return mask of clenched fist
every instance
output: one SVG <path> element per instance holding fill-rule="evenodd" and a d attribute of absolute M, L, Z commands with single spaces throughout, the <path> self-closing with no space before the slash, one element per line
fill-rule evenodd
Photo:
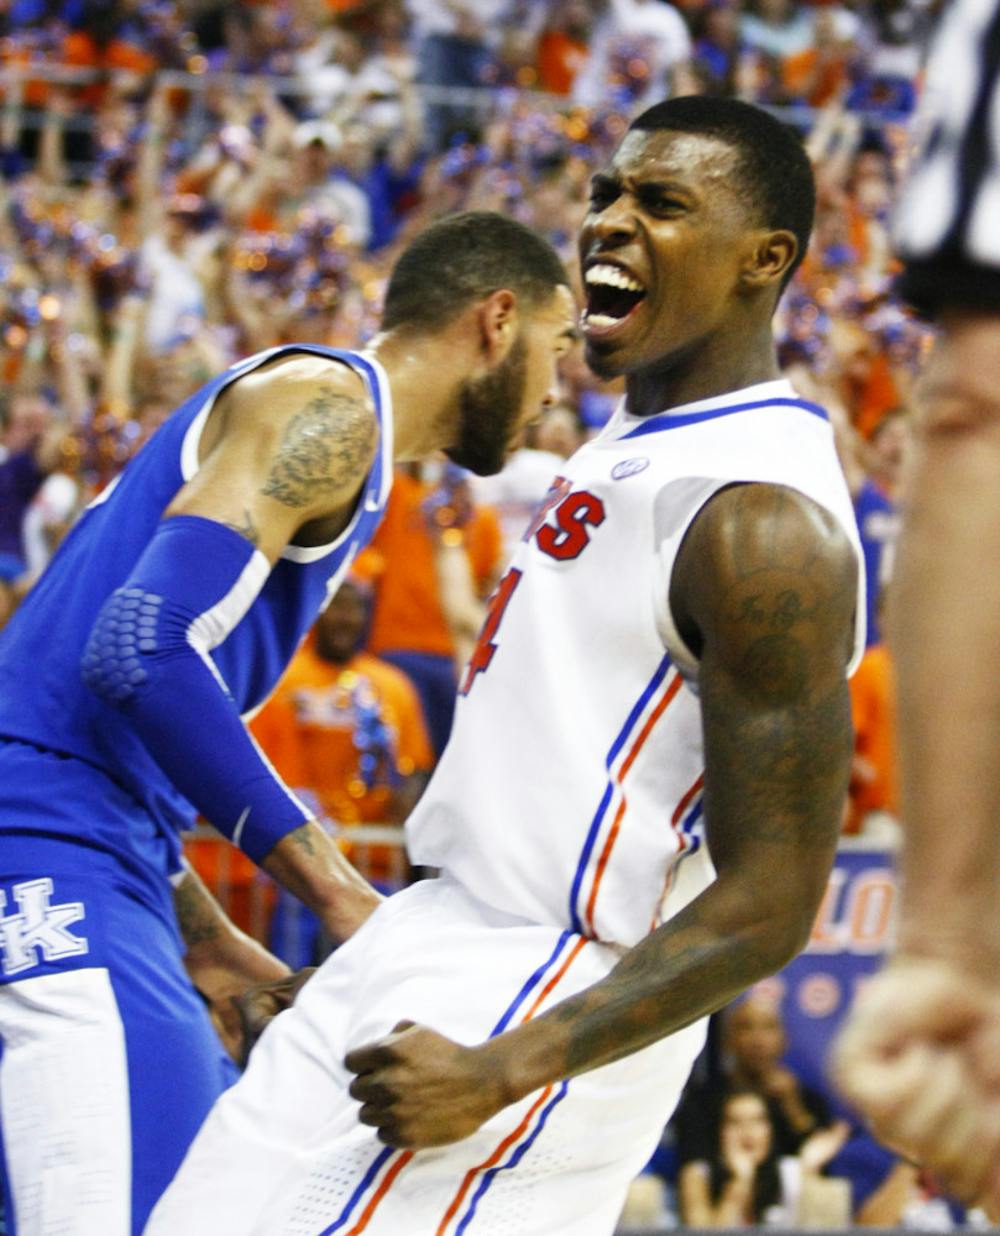
<path fill-rule="evenodd" d="M 843 1093 L 868 1119 L 875 1134 L 887 1144 L 930 1168 L 950 1192 L 967 1202 L 982 1205 L 993 1218 L 1000 1218 L 1000 988 L 989 987 L 954 966 L 938 960 L 899 957 L 866 985 L 836 1043 L 833 1061 L 834 1076 Z"/>
<path fill-rule="evenodd" d="M 389 1036 L 348 1052 L 344 1065 L 356 1075 L 348 1091 L 361 1104 L 360 1121 L 377 1129 L 380 1141 L 395 1147 L 417 1149 L 448 1144 L 466 1138 L 510 1101 L 495 1054 L 489 1043 L 469 1049 L 432 1030 L 409 1022 L 400 1022 Z"/>

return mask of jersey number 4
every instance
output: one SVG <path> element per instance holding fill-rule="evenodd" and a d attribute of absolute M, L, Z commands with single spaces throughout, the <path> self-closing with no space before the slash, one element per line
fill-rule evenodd
<path fill-rule="evenodd" d="M 475 647 L 470 657 L 460 690 L 463 696 L 468 694 L 478 674 L 486 671 L 496 651 L 495 638 L 507 607 L 522 577 L 522 571 L 512 567 L 503 577 L 490 599 L 484 623 Z"/>

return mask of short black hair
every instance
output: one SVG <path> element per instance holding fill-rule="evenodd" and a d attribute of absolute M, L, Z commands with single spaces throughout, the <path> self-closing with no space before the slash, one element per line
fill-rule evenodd
<path fill-rule="evenodd" d="M 738 155 L 740 172 L 747 199 L 766 227 L 790 230 L 798 239 L 798 252 L 781 285 L 782 292 L 806 254 L 814 219 L 816 192 L 811 164 L 798 134 L 762 109 L 738 100 L 700 96 L 684 96 L 655 104 L 631 122 L 630 131 L 670 130 L 713 137 L 728 144 Z"/>
<path fill-rule="evenodd" d="M 531 305 L 541 304 L 552 296 L 558 286 L 571 282 L 562 263 L 549 243 L 524 225 L 495 212 L 471 211 L 444 217 L 417 236 L 400 257 L 391 274 L 384 301 L 382 325 L 386 330 L 404 326 L 430 332 L 447 324 L 471 302 L 481 300 L 500 289 L 508 289 Z"/>

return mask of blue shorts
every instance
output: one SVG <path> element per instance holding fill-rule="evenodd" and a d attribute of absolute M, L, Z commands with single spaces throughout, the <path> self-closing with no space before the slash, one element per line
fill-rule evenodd
<path fill-rule="evenodd" d="M 137 854 L 156 855 L 152 845 L 126 846 L 121 856 L 84 842 L 83 820 L 101 821 L 104 841 L 130 819 L 142 834 L 141 808 L 97 771 L 84 764 L 18 744 L 0 744 L 0 1118 L 8 1231 L 73 1231 L 76 1236 L 124 1236 L 141 1233 L 152 1206 L 168 1184 L 213 1102 L 237 1076 L 186 973 L 166 869 L 141 870 Z"/>

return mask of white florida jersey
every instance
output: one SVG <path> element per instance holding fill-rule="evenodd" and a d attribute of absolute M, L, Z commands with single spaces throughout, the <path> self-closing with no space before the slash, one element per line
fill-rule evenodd
<path fill-rule="evenodd" d="M 609 943 L 630 946 L 689 902 L 715 878 L 702 830 L 703 739 L 697 688 L 698 665 L 676 630 L 667 605 L 671 570 L 684 533 L 702 506 L 719 488 L 734 482 L 770 482 L 799 490 L 834 514 L 855 547 L 859 571 L 855 663 L 865 647 L 863 563 L 849 493 L 836 455 L 831 427 L 822 409 L 798 398 L 789 382 L 773 381 L 643 419 L 619 409 L 601 434 L 568 460 L 529 527 L 491 602 L 479 643 L 463 676 L 452 738 L 406 830 L 413 861 L 443 868 L 483 902 L 535 922 L 559 925 Z"/>

